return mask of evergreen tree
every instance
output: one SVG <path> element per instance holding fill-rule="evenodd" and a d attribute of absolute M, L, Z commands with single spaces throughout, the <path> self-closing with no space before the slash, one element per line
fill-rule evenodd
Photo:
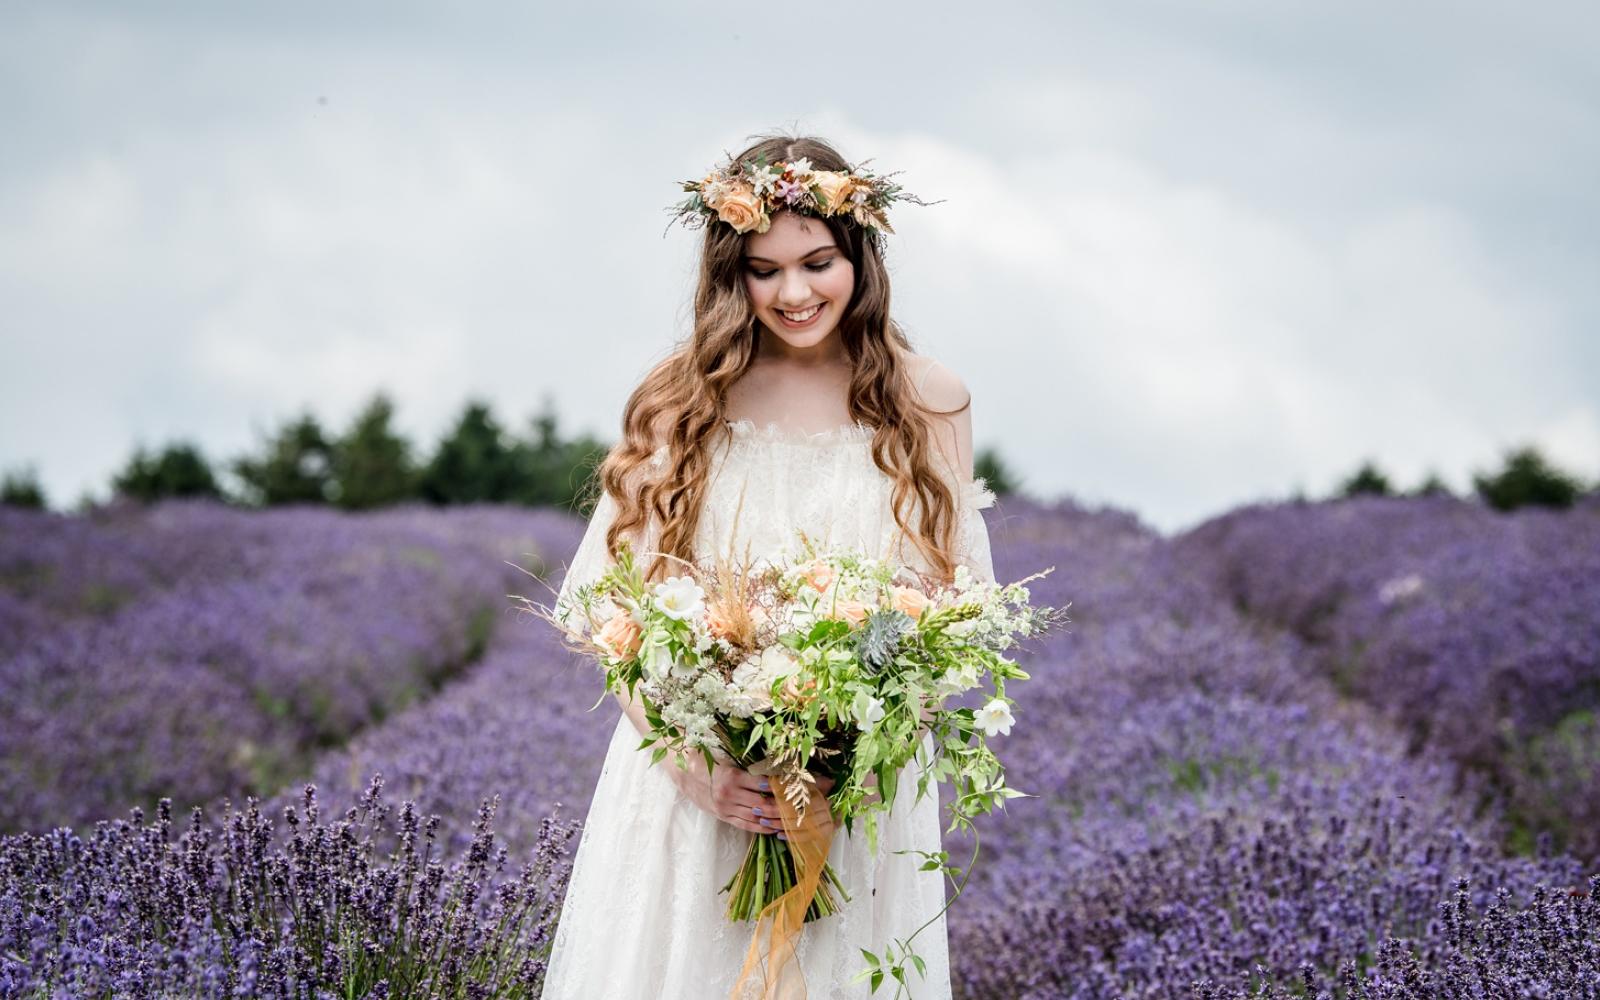
<path fill-rule="evenodd" d="M 1409 495 L 1416 497 L 1452 496 L 1453 492 L 1447 484 L 1434 472 L 1430 472 L 1423 482 L 1413 489 Z"/>
<path fill-rule="evenodd" d="M 112 491 L 115 495 L 150 503 L 168 497 L 209 497 L 221 499 L 222 493 L 206 460 L 197 447 L 190 443 L 181 441 L 170 444 L 156 454 L 149 454 L 141 444 L 127 466 L 113 477 Z"/>
<path fill-rule="evenodd" d="M 512 452 L 504 432 L 485 402 L 470 401 L 452 431 L 440 442 L 436 452 L 423 471 L 420 481 L 420 496 L 436 504 L 483 502 L 505 502 L 515 493 L 517 474 Z"/>
<path fill-rule="evenodd" d="M 528 437 L 513 442 L 510 459 L 514 468 L 512 500 L 530 506 L 552 505 L 577 510 L 585 493 L 586 484 L 609 449 L 607 445 L 587 435 L 569 440 L 561 438 L 553 402 L 547 395 L 540 413 L 530 420 Z"/>
<path fill-rule="evenodd" d="M 1562 508 L 1571 507 L 1583 488 L 1576 478 L 1551 466 L 1534 446 L 1527 446 L 1507 453 L 1501 471 L 1492 475 L 1474 474 L 1473 481 L 1478 496 L 1495 509 L 1505 511 L 1528 505 L 1538 505 Z"/>
<path fill-rule="evenodd" d="M 6 472 L 0 484 L 0 505 L 45 510 L 47 506 L 44 491 L 38 479 L 36 468 L 30 465 L 19 470 Z"/>
<path fill-rule="evenodd" d="M 331 495 L 332 448 L 316 418 L 307 412 L 290 422 L 274 437 L 265 442 L 266 454 L 259 458 L 244 456 L 233 460 L 232 469 L 243 482 L 247 501 L 259 505 L 274 505 L 298 503 L 327 503 Z"/>
<path fill-rule="evenodd" d="M 392 431 L 393 406 L 386 394 L 379 392 L 358 415 L 345 435 L 336 442 L 332 452 L 332 496 L 340 508 L 353 510 L 368 509 L 400 502 L 415 496 L 417 473 L 409 442 Z"/>
<path fill-rule="evenodd" d="M 1015 493 L 1020 487 L 1020 481 L 1001 456 L 997 448 L 987 446 L 976 450 L 974 461 L 974 475 L 983 478 L 991 490 L 998 496 L 1006 496 Z"/>
<path fill-rule="evenodd" d="M 1362 494 L 1388 496 L 1394 494 L 1389 480 L 1371 460 L 1364 462 L 1356 472 L 1342 482 L 1338 490 L 1338 496 L 1349 497 Z"/>

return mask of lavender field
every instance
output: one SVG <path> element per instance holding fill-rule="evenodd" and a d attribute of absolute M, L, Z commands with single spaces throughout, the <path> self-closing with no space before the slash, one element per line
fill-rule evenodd
<path fill-rule="evenodd" d="M 949 920 L 957 995 L 969 998 L 1388 997 L 1600 997 L 1600 865 L 1593 837 L 1600 777 L 1600 510 L 1496 515 L 1457 501 L 1389 500 L 1243 508 L 1170 540 L 1123 513 L 1005 499 L 987 512 L 1001 579 L 1058 567 L 1032 589 L 1039 602 L 1072 605 L 1072 629 L 1026 651 L 1016 726 L 1005 745 L 1010 784 L 1029 793 L 980 825 L 981 856 Z M 308 509 L 263 514 L 175 504 L 90 522 L 6 512 L 0 544 L 0 763 L 0 996 L 536 996 L 570 857 L 617 710 L 588 668 L 505 596 L 549 594 L 508 561 L 557 578 L 584 525 L 568 515 L 501 508 L 342 515 Z M 952 863 L 964 864 L 973 842 L 947 834 Z"/>

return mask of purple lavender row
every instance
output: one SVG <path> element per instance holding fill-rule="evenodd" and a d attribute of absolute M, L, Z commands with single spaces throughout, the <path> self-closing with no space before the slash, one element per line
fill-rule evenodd
<path fill-rule="evenodd" d="M 538 536 L 568 520 L 557 513 L 534 515 L 493 507 L 434 510 L 415 506 L 355 517 L 320 508 L 243 511 L 197 500 L 126 509 L 93 519 L 20 511 L 6 511 L 3 570 L 13 613 L 0 676 L 0 830 L 45 829 L 59 823 L 83 823 L 170 795 L 182 808 L 226 794 L 267 793 L 308 770 L 315 755 L 431 690 L 479 654 L 513 587 L 528 579 L 509 563 L 538 564 L 534 553 L 551 551 Z"/>
<path fill-rule="evenodd" d="M 1430 744 L 1487 776 L 1510 809 L 1509 844 L 1524 853 L 1543 830 L 1579 857 L 1600 863 L 1600 507 L 1564 512 L 1527 508 L 1505 515 L 1449 498 L 1362 498 L 1333 503 L 1273 505 L 1242 509 L 1197 528 L 1179 543 L 1215 568 L 1216 577 L 1234 601 L 1250 613 L 1289 628 L 1313 643 L 1319 668 L 1345 692 L 1368 703 L 1404 727 L 1415 745 Z"/>

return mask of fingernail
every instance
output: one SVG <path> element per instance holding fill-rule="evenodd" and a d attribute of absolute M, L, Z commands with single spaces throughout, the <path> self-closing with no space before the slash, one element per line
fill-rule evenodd
<path fill-rule="evenodd" d="M 762 815 L 762 811 L 760 807 L 752 807 L 752 810 L 755 815 Z"/>
<path fill-rule="evenodd" d="M 776 834 L 778 839 L 786 841 L 787 839 L 786 835 L 780 832 Z"/>
<path fill-rule="evenodd" d="M 768 779 L 763 779 L 761 782 L 761 789 L 766 790 L 770 787 Z"/>
<path fill-rule="evenodd" d="M 761 825 L 766 826 L 770 826 L 770 821 L 764 818 L 760 820 Z"/>

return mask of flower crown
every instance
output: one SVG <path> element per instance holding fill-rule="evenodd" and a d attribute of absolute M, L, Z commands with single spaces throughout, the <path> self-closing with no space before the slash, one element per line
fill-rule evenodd
<path fill-rule="evenodd" d="M 874 239 L 881 239 L 881 232 L 893 233 L 884 211 L 894 201 L 907 201 L 924 206 L 939 203 L 922 201 L 889 179 L 895 174 L 877 175 L 863 168 L 869 160 L 843 171 L 815 170 L 807 159 L 768 162 L 762 153 L 752 161 L 728 164 L 709 173 L 702 180 L 681 182 L 689 197 L 668 209 L 691 230 L 715 221 L 724 221 L 740 233 L 767 233 L 773 213 L 783 208 L 818 217 L 845 215 L 854 219 Z"/>

